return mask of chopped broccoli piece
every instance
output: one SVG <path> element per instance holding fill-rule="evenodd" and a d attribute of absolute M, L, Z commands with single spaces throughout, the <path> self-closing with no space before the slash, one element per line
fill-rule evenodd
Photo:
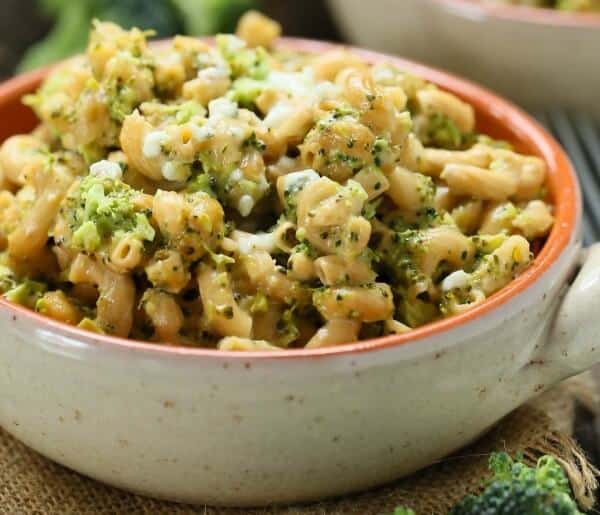
<path fill-rule="evenodd" d="M 256 98 L 261 94 L 265 87 L 265 83 L 262 81 L 246 77 L 241 77 L 232 84 L 232 89 L 229 95 L 230 95 L 231 100 L 236 102 L 243 107 L 252 107 Z"/>
<path fill-rule="evenodd" d="M 200 103 L 193 101 L 188 101 L 183 103 L 176 106 L 175 113 L 175 119 L 176 123 L 181 125 L 190 121 L 193 117 L 198 115 L 203 116 L 205 112 L 204 107 Z"/>
<path fill-rule="evenodd" d="M 73 234 L 72 239 L 72 243 L 75 247 L 80 248 L 90 253 L 94 252 L 101 246 L 101 238 L 94 222 L 88 220 L 81 225 Z"/>
<path fill-rule="evenodd" d="M 12 302 L 17 303 L 32 309 L 35 307 L 37 300 L 44 294 L 48 287 L 43 283 L 26 279 L 20 284 L 19 284 L 5 293 L 5 297 Z"/>
<path fill-rule="evenodd" d="M 263 292 L 258 292 L 253 298 L 250 307 L 250 312 L 253 314 L 264 313 L 268 311 L 269 303 L 268 299 Z"/>
<path fill-rule="evenodd" d="M 428 117 L 424 125 L 419 129 L 419 137 L 425 146 L 431 146 L 454 150 L 465 148 L 473 142 L 474 134 L 466 134 L 461 132 L 452 120 L 443 114 L 436 113 Z"/>
<path fill-rule="evenodd" d="M 189 193 L 204 192 L 211 196 L 211 197 L 216 198 L 216 194 L 213 188 L 216 186 L 216 179 L 212 176 L 207 173 L 201 173 L 189 180 L 186 185 L 185 191 Z"/>
<path fill-rule="evenodd" d="M 268 75 L 270 70 L 269 68 L 268 55 L 265 49 L 261 47 L 255 48 L 247 48 L 245 42 L 235 36 L 221 34 L 216 37 L 217 46 L 222 55 L 231 67 L 233 77 L 247 77 L 258 80 L 265 79 Z"/>
<path fill-rule="evenodd" d="M 556 459 L 550 456 L 543 456 L 534 468 L 514 460 L 505 453 L 496 453 L 491 456 L 489 466 L 493 475 L 487 487 L 480 496 L 469 495 L 450 511 L 448 515 L 472 515 L 491 514 L 518 515 L 526 514 L 531 515 L 582 515 L 575 502 L 571 497 L 571 491 L 568 479 Z"/>
<path fill-rule="evenodd" d="M 109 239 L 118 234 L 130 233 L 142 240 L 153 241 L 155 236 L 155 230 L 150 223 L 146 214 L 135 210 L 132 200 L 133 191 L 130 186 L 120 181 L 89 175 L 84 178 L 74 193 L 66 199 L 67 209 L 65 210 L 70 218 L 70 225 L 73 231 L 73 235 L 70 243 L 73 248 L 94 252 L 101 246 L 102 242 Z"/>
<path fill-rule="evenodd" d="M 404 507 L 396 507 L 392 515 L 416 515 L 414 511 L 411 509 Z"/>

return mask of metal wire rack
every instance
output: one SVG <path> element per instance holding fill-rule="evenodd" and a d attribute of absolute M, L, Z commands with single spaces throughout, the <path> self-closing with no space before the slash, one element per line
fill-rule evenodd
<path fill-rule="evenodd" d="M 586 246 L 600 240 L 600 123 L 584 113 L 573 114 L 560 110 L 546 112 L 538 112 L 533 115 L 551 131 L 569 155 L 579 177 L 584 200 L 583 235 Z"/>

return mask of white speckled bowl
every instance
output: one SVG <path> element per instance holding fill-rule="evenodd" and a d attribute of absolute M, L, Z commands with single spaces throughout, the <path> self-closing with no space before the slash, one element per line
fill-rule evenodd
<path fill-rule="evenodd" d="M 353 43 L 383 51 L 391 52 L 447 69 L 478 81 L 529 107 L 536 108 L 568 107 L 590 113 L 600 118 L 600 68 L 598 55 L 600 51 L 600 14 L 565 13 L 554 10 L 516 6 L 492 5 L 481 0 L 373 0 L 366 2 L 359 0 L 328 0 L 344 32 Z"/>
<path fill-rule="evenodd" d="M 475 106 L 479 127 L 492 135 L 513 140 L 519 149 L 542 156 L 549 166 L 549 189 L 556 206 L 556 224 L 531 268 L 511 284 L 469 312 L 420 328 L 409 334 L 315 350 L 298 350 L 280 353 L 245 353 L 161 346 L 93 334 L 45 318 L 0 299 L 0 424 L 16 437 L 48 457 L 86 475 L 135 492 L 179 501 L 225 505 L 263 505 L 275 502 L 307 501 L 369 488 L 413 472 L 467 444 L 516 407 L 540 391 L 600 360 L 595 338 L 600 328 L 600 248 L 593 248 L 573 285 L 568 285 L 582 257 L 579 234 L 581 202 L 576 177 L 563 151 L 539 125 L 512 105 L 473 84 L 420 65 L 392 58 L 396 63 L 460 95 Z M 21 95 L 36 88 L 45 71 L 19 77 L 0 86 L 0 138 L 33 127 L 34 116 L 18 102 Z M 282 40 L 281 45 L 298 49 L 324 51 L 330 45 L 298 40 Z M 386 58 L 376 53 L 354 50 L 373 62 Z"/>

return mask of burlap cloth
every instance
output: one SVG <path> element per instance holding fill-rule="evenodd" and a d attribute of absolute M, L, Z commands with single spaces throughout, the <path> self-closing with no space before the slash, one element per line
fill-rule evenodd
<path fill-rule="evenodd" d="M 487 468 L 487 459 L 491 451 L 522 452 L 527 460 L 534 461 L 541 455 L 551 453 L 560 459 L 571 480 L 575 494 L 582 508 L 590 508 L 594 502 L 593 493 L 596 486 L 594 469 L 571 437 L 574 419 L 575 402 L 579 401 L 592 410 L 597 410 L 596 389 L 590 376 L 580 376 L 563 384 L 509 415 L 477 443 L 417 474 L 375 491 L 338 500 L 298 507 L 259 509 L 219 509 L 207 507 L 192 507 L 158 501 L 126 493 L 91 480 L 51 462 L 25 447 L 0 429 L 0 514 L 157 514 L 250 515 L 335 515 L 339 514 L 374 515 L 390 513 L 396 505 L 405 505 L 414 509 L 418 515 L 443 514 L 466 494 L 480 490 Z"/>

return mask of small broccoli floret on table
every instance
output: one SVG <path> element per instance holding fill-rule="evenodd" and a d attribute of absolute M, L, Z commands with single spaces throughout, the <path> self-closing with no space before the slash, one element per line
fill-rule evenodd
<path fill-rule="evenodd" d="M 483 493 L 477 496 L 469 495 L 450 511 L 449 515 L 581 515 L 576 503 L 571 496 L 570 484 L 564 472 L 556 459 L 550 456 L 545 456 L 540 459 L 535 467 L 530 467 L 524 464 L 513 460 L 505 453 L 492 454 L 490 461 L 490 469 L 493 475 Z"/>

